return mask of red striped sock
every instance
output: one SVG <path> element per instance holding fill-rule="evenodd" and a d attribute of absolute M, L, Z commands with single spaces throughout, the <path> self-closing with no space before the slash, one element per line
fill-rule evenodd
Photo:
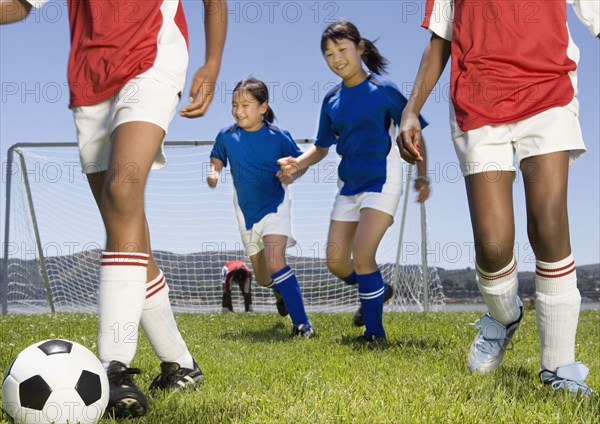
<path fill-rule="evenodd" d="M 541 345 L 541 368 L 553 371 L 559 366 L 575 361 L 575 342 L 581 299 L 577 284 L 576 270 L 573 256 L 569 255 L 566 259 L 553 263 L 549 263 L 537 260 L 536 265 L 536 315 Z"/>
<path fill-rule="evenodd" d="M 178 329 L 172 310 L 168 294 L 169 290 L 164 274 L 161 270 L 157 277 L 150 281 L 146 285 L 146 296 L 144 308 L 141 317 L 141 322 L 145 333 L 153 349 L 161 361 L 168 362 L 176 362 L 185 368 L 193 368 L 193 359 Z"/>
<path fill-rule="evenodd" d="M 510 263 L 499 271 L 491 273 L 484 271 L 476 264 L 476 271 L 477 283 L 484 300 L 492 317 L 503 324 L 508 325 L 516 321 L 520 315 L 520 309 L 517 303 L 517 292 L 518 288 L 517 271 L 517 265 L 514 256 Z"/>
<path fill-rule="evenodd" d="M 145 286 L 147 275 L 148 255 L 144 253 L 130 252 L 103 252 L 101 263 L 100 278 L 99 317 L 100 325 L 98 337 L 98 346 L 99 358 L 106 367 L 110 361 L 117 360 L 129 366 L 135 355 L 137 347 L 139 323 L 145 299 Z"/>

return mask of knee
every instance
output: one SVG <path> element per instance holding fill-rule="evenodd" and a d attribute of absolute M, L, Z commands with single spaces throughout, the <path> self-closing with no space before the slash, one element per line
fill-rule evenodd
<path fill-rule="evenodd" d="M 347 276 L 345 275 L 340 275 L 343 274 L 343 269 L 340 265 L 339 260 L 331 259 L 328 258 L 326 261 L 326 265 L 329 271 L 336 276 L 342 278 Z"/>
<path fill-rule="evenodd" d="M 103 212 L 115 212 L 121 215 L 125 214 L 125 215 L 133 213 L 140 205 L 143 210 L 143 188 L 138 187 L 137 184 L 128 184 L 117 179 L 111 179 L 103 188 L 101 203 Z"/>
<path fill-rule="evenodd" d="M 373 272 L 377 270 L 377 265 L 374 252 L 367 252 L 359 250 L 355 250 L 353 253 L 354 268 L 357 274 L 368 274 Z"/>
<path fill-rule="evenodd" d="M 544 241 L 558 240 L 562 238 L 566 231 L 568 235 L 568 220 L 566 212 L 553 210 L 548 210 L 541 213 L 531 214 L 528 217 L 527 229 L 530 240 L 533 244 L 544 243 Z"/>
<path fill-rule="evenodd" d="M 495 234 L 488 234 L 476 239 L 475 243 L 476 257 L 477 264 L 486 271 L 490 272 L 494 272 L 501 269 L 509 263 L 514 255 L 513 250 L 513 237 L 505 234 L 497 233 Z"/>

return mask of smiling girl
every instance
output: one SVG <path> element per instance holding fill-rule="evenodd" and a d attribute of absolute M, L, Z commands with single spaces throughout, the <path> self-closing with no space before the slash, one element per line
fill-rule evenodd
<path fill-rule="evenodd" d="M 257 282 L 261 285 L 272 288 L 281 295 L 293 323 L 293 334 L 311 338 L 315 333 L 306 314 L 302 296 L 296 276 L 285 261 L 286 248 L 295 244 L 291 232 L 290 197 L 287 189 L 276 176 L 278 170 L 277 159 L 286 156 L 297 157 L 302 153 L 289 133 L 272 125 L 275 116 L 268 102 L 268 90 L 263 81 L 253 78 L 238 82 L 233 92 L 232 113 L 236 123 L 221 130 L 218 135 L 211 153 L 211 172 L 207 180 L 209 187 L 216 187 L 223 167 L 230 163 L 234 186 L 234 203 L 242 240 L 253 267 Z"/>
<path fill-rule="evenodd" d="M 378 75 L 385 70 L 387 62 L 371 41 L 361 37 L 357 28 L 351 22 L 335 22 L 325 30 L 321 39 L 321 49 L 329 68 L 343 80 L 327 94 L 322 105 L 318 134 L 314 146 L 298 157 L 287 157 L 280 160 L 280 181 L 290 183 L 300 176 L 307 168 L 323 159 L 332 145 L 336 144 L 337 153 L 341 156 L 338 172 L 340 189 L 336 197 L 331 216 L 326 255 L 329 270 L 348 284 L 358 286 L 361 307 L 354 316 L 354 325 L 366 327 L 364 334 L 358 340 L 362 342 L 385 342 L 386 336 L 382 321 L 383 303 L 393 295 L 392 286 L 384 283 L 376 261 L 377 248 L 386 231 L 393 221 L 402 191 L 402 165 L 400 153 L 389 132 L 399 124 L 401 114 L 407 101 L 394 84 Z M 418 165 L 419 175 L 415 183 L 421 203 L 428 197 L 429 191 L 425 161 Z M 424 154 L 424 143 L 420 148 Z M 363 69 L 363 61 L 368 70 Z"/>

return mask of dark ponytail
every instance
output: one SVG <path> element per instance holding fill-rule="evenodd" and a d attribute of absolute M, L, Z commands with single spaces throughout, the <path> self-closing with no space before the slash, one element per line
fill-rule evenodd
<path fill-rule="evenodd" d="M 370 70 L 375 73 L 379 74 L 386 73 L 389 62 L 381 55 L 376 47 L 372 41 L 362 38 L 364 46 L 364 52 L 362 56 L 362 60 L 368 68 Z"/>
<path fill-rule="evenodd" d="M 328 39 L 334 42 L 338 42 L 343 39 L 347 39 L 351 41 L 358 47 L 362 40 L 364 47 L 364 52 L 362 56 L 362 60 L 370 71 L 379 74 L 385 73 L 389 62 L 379 52 L 372 41 L 366 39 L 361 36 L 356 26 L 350 22 L 346 21 L 341 21 L 330 24 L 325 30 L 322 35 L 321 42 L 321 49 L 324 55 Z"/>
<path fill-rule="evenodd" d="M 249 93 L 259 104 L 268 103 L 269 97 L 268 89 L 265 83 L 258 79 L 252 77 L 238 82 L 233 91 L 233 95 L 239 90 L 243 90 Z M 275 115 L 269 104 L 267 110 L 263 117 L 268 123 L 273 123 L 275 119 Z"/>

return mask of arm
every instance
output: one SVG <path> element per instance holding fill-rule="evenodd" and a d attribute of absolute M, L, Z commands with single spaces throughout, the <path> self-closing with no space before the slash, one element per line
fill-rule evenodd
<path fill-rule="evenodd" d="M 423 203 L 429 198 L 430 194 L 430 181 L 427 175 L 427 157 L 425 141 L 424 139 L 421 139 L 421 143 L 419 145 L 419 153 L 423 160 L 418 162 L 417 163 L 417 176 L 414 181 L 414 190 L 418 192 L 417 200 L 419 203 Z"/>
<path fill-rule="evenodd" d="M 0 0 L 0 24 L 5 24 L 17 22 L 25 19 L 28 15 L 31 9 L 31 4 L 24 0 Z"/>
<path fill-rule="evenodd" d="M 418 118 L 419 114 L 429 95 L 438 81 L 446 65 L 450 56 L 450 42 L 432 33 L 430 41 L 424 51 L 416 78 L 415 83 L 407 104 L 402 114 L 398 139 L 398 143 L 402 157 L 410 163 L 420 162 L 424 159 L 420 156 L 419 147 L 421 139 L 421 126 Z"/>
<path fill-rule="evenodd" d="M 210 188 L 216 188 L 222 170 L 224 166 L 223 162 L 219 159 L 215 157 L 210 157 L 210 166 L 211 170 L 207 178 L 207 182 Z"/>
<path fill-rule="evenodd" d="M 322 160 L 328 154 L 329 148 L 313 145 L 313 146 L 297 158 L 292 157 L 282 158 L 277 161 L 281 168 L 277 175 L 281 183 L 290 184 L 303 175 L 310 166 L 315 164 Z"/>
<path fill-rule="evenodd" d="M 204 115 L 213 99 L 216 80 L 220 69 L 227 29 L 227 0 L 203 0 L 204 6 L 205 37 L 206 49 L 205 64 L 196 73 L 193 79 L 190 91 L 189 105 L 181 109 L 180 115 L 189 118 L 196 118 Z"/>

